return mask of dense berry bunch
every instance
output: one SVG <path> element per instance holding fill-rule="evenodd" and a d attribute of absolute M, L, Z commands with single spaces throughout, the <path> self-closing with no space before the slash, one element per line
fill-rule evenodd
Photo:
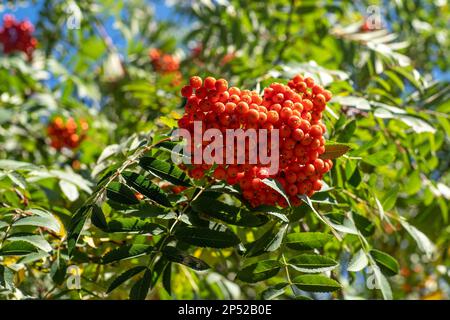
<path fill-rule="evenodd" d="M 326 107 L 326 102 L 331 99 L 331 93 L 315 83 L 312 78 L 304 78 L 297 74 L 287 85 L 275 83 L 264 89 L 263 97 L 254 91 L 244 90 L 234 87 L 229 88 L 226 80 L 207 77 L 204 81 L 199 77 L 192 77 L 189 85 L 182 88 L 181 93 L 186 98 L 185 113 L 178 123 L 180 128 L 190 130 L 192 138 L 188 143 L 188 149 L 193 153 L 197 147 L 203 149 L 211 142 L 206 141 L 200 146 L 194 146 L 194 121 L 202 121 L 204 130 L 212 128 L 218 129 L 225 136 L 225 129 L 267 129 L 271 138 L 270 132 L 274 129 L 279 129 L 279 142 L 276 146 L 279 151 L 279 171 L 271 175 L 266 165 L 236 162 L 236 145 L 234 150 L 235 162 L 227 165 L 217 164 L 213 166 L 205 164 L 194 164 L 190 166 L 189 175 L 195 179 L 200 179 L 211 169 L 214 179 L 226 181 L 229 185 L 239 184 L 244 198 L 253 206 L 264 204 L 286 206 L 287 202 L 283 197 L 261 181 L 266 178 L 273 178 L 280 183 L 289 197 L 291 204 L 298 205 L 300 201 L 297 195 L 304 194 L 310 196 L 322 187 L 321 177 L 332 168 L 332 160 L 320 160 L 319 156 L 325 152 L 325 140 L 323 136 L 326 126 L 321 122 L 322 114 Z M 256 143 L 245 141 L 246 155 Z M 273 153 L 268 142 L 268 154 Z"/>
<path fill-rule="evenodd" d="M 150 49 L 149 54 L 152 64 L 155 70 L 162 73 L 169 73 L 174 72 L 179 70 L 180 62 L 179 64 L 179 59 L 172 55 L 162 53 L 161 50 L 152 48 L 154 49 Z"/>
<path fill-rule="evenodd" d="M 60 151 L 63 148 L 73 149 L 77 148 L 80 144 L 86 137 L 86 133 L 89 127 L 87 122 L 81 119 L 78 124 L 73 118 L 68 118 L 65 122 L 62 117 L 56 116 L 51 122 L 48 126 L 47 129 L 48 136 L 50 137 L 52 147 Z"/>
<path fill-rule="evenodd" d="M 32 24 L 28 21 L 24 21 L 18 22 L 13 16 L 9 15 L 5 15 L 3 18 L 3 25 L 0 29 L 0 42 L 3 48 L 3 52 L 7 54 L 18 51 L 25 52 L 30 59 L 33 52 L 37 45 L 37 40 L 32 35 L 34 28 Z"/>
<path fill-rule="evenodd" d="M 173 75 L 172 85 L 180 85 L 182 76 L 179 70 L 180 66 L 180 62 L 178 58 L 174 55 L 168 54 L 162 52 L 158 49 L 152 48 L 149 52 L 149 56 L 154 70 L 159 73 L 165 75 Z"/>

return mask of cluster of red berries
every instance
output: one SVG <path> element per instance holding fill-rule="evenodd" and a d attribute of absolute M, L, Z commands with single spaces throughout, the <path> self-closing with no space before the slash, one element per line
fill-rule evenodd
<path fill-rule="evenodd" d="M 80 144 L 86 137 L 86 133 L 89 127 L 88 123 L 84 120 L 80 120 L 78 124 L 73 118 L 68 118 L 65 122 L 62 117 L 58 116 L 51 121 L 47 128 L 48 137 L 49 135 L 52 147 L 60 151 L 63 148 L 73 149 L 77 148 Z"/>
<path fill-rule="evenodd" d="M 182 76 L 180 70 L 179 72 L 180 66 L 180 62 L 178 58 L 173 55 L 165 53 L 158 49 L 152 48 L 149 52 L 149 57 L 154 70 L 159 73 L 165 75 L 172 75 L 174 78 L 171 84 L 178 85 L 181 83 Z"/>
<path fill-rule="evenodd" d="M 194 152 L 196 147 L 204 149 L 210 142 L 205 142 L 200 146 L 194 146 L 194 121 L 202 121 L 203 130 L 212 128 L 219 129 L 225 137 L 225 129 L 267 129 L 270 138 L 272 129 L 279 129 L 279 145 L 275 146 L 279 149 L 279 171 L 275 174 L 270 174 L 266 165 L 248 163 L 248 153 L 252 147 L 250 140 L 245 143 L 246 160 L 244 164 L 236 161 L 236 145 L 234 152 L 236 162 L 226 165 L 221 164 L 209 165 L 204 163 L 191 165 L 188 174 L 195 179 L 200 179 L 210 170 L 214 169 L 211 175 L 218 180 L 223 180 L 232 185 L 239 184 L 244 198 L 254 207 L 264 204 L 287 206 L 287 200 L 265 184 L 262 180 L 266 178 L 273 178 L 279 182 L 287 194 L 292 205 L 297 205 L 301 203 L 297 195 L 305 194 L 309 196 L 322 188 L 321 178 L 333 165 L 331 160 L 323 160 L 318 157 L 325 152 L 325 140 L 323 136 L 327 127 L 321 122 L 322 114 L 326 107 L 326 102 L 331 99 L 331 92 L 314 83 L 313 79 L 297 75 L 285 85 L 280 83 L 273 83 L 265 89 L 262 97 L 256 91 L 242 90 L 236 87 L 228 87 L 227 80 L 208 77 L 203 81 L 200 77 L 195 76 L 190 79 L 190 84 L 182 88 L 181 93 L 186 98 L 185 113 L 178 123 L 179 127 L 186 129 L 191 133 L 191 141 L 188 141 L 188 150 Z M 268 143 L 267 152 L 271 154 L 271 143 Z"/>
<path fill-rule="evenodd" d="M 28 21 L 24 21 L 18 22 L 13 16 L 9 15 L 5 15 L 3 18 L 3 25 L 0 29 L 0 42 L 2 45 L 4 54 L 7 54 L 18 51 L 25 52 L 30 59 L 37 45 L 37 39 L 32 36 L 34 29 L 33 25 Z"/>

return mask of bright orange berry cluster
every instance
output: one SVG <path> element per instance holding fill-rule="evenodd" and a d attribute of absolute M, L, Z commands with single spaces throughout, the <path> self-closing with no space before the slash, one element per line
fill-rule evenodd
<path fill-rule="evenodd" d="M 285 85 L 280 83 L 273 83 L 265 89 L 262 97 L 256 91 L 242 90 L 236 87 L 228 87 L 227 80 L 208 77 L 204 80 L 197 76 L 190 78 L 190 84 L 182 88 L 181 93 L 186 98 L 185 113 L 178 123 L 180 127 L 190 131 L 192 138 L 188 143 L 188 149 L 194 152 L 194 121 L 202 121 L 204 130 L 212 128 L 218 129 L 225 136 L 225 129 L 267 129 L 269 133 L 274 129 L 279 129 L 279 171 L 275 174 L 269 174 L 268 168 L 259 163 L 255 164 L 235 162 L 227 165 L 220 164 L 214 165 L 213 177 L 218 180 L 223 180 L 232 185 L 239 184 L 244 198 L 254 207 L 264 204 L 287 206 L 286 199 L 262 182 L 263 178 L 273 178 L 281 184 L 293 205 L 300 205 L 298 195 L 305 194 L 309 196 L 322 188 L 322 176 L 330 170 L 333 164 L 331 160 L 323 160 L 318 157 L 325 152 L 325 140 L 323 136 L 327 128 L 322 122 L 322 113 L 326 107 L 326 102 L 331 99 L 331 92 L 314 83 L 313 79 L 297 75 Z M 201 179 L 213 166 L 203 163 L 190 165 L 189 174 L 193 179 Z M 247 156 L 252 144 L 246 140 L 245 151 Z M 202 150 L 210 143 L 203 141 Z M 268 142 L 268 155 L 272 151 Z"/>
<path fill-rule="evenodd" d="M 74 119 L 70 117 L 66 121 L 61 117 L 57 115 L 50 123 L 47 128 L 47 133 L 50 138 L 52 147 L 60 151 L 63 148 L 73 149 L 77 148 L 86 137 L 86 133 L 89 127 L 88 123 L 84 120 L 80 120 L 78 124 Z"/>
<path fill-rule="evenodd" d="M 5 15 L 3 18 L 3 25 L 0 29 L 0 42 L 2 45 L 4 54 L 7 54 L 18 51 L 25 52 L 30 59 L 37 45 L 37 39 L 32 36 L 34 29 L 33 25 L 28 21 L 17 21 L 13 16 L 9 15 Z"/>

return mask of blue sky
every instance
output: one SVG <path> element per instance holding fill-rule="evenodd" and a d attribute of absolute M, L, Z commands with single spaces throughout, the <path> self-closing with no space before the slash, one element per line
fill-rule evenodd
<path fill-rule="evenodd" d="M 37 19 L 39 15 L 39 10 L 42 8 L 43 0 L 38 0 L 35 4 L 31 4 L 27 6 L 21 6 L 13 10 L 7 8 L 6 10 L 0 11 L 1 16 L 6 13 L 13 14 L 17 18 L 21 20 L 23 19 L 27 19 L 34 23 Z M 152 4 L 155 6 L 156 14 L 156 18 L 161 20 L 170 19 L 172 14 L 171 9 L 166 6 L 163 0 L 152 1 L 152 0 L 145 1 Z"/>
<path fill-rule="evenodd" d="M 13 14 L 18 20 L 27 19 L 34 23 L 35 23 L 39 16 L 39 12 L 42 6 L 43 0 L 37 0 L 35 4 L 31 4 L 27 6 L 20 7 L 15 10 L 7 9 L 3 11 L 0 11 L 0 17 L 7 13 Z M 154 5 L 155 9 L 155 17 L 159 20 L 169 20 L 175 18 L 171 9 L 165 5 L 165 0 L 147 0 L 148 3 Z M 436 67 L 433 71 L 434 78 L 439 80 L 450 81 L 450 71 L 443 71 Z M 122 40 L 117 38 L 117 33 L 112 29 L 111 25 L 107 26 L 108 30 L 114 41 L 118 41 L 116 42 L 121 44 Z M 179 23 L 181 21 L 176 21 Z"/>

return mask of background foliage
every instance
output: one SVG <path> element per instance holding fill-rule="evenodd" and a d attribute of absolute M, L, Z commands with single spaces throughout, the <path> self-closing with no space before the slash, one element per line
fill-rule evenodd
<path fill-rule="evenodd" d="M 0 55 L 0 294 L 1 298 L 142 299 L 231 299 L 235 298 L 328 299 L 374 298 L 397 299 L 448 299 L 450 295 L 449 152 L 449 6 L 447 1 L 302 1 L 298 0 L 250 1 L 233 0 L 170 1 L 169 7 L 159 2 L 45 0 L 41 1 L 10 1 L 0 7 L 2 11 L 17 14 L 37 10 L 35 35 L 40 43 L 30 62 L 22 54 Z M 236 189 L 207 181 L 193 182 L 169 163 L 172 144 L 166 139 L 183 111 L 179 89 L 191 75 L 223 77 L 233 84 L 251 89 L 264 87 L 275 79 L 284 82 L 297 73 L 310 75 L 334 93 L 324 120 L 328 129 L 327 140 L 350 144 L 352 151 L 335 160 L 335 165 L 326 179 L 327 187 L 297 208 L 248 208 Z M 88 121 L 87 137 L 76 150 L 56 150 L 51 147 L 46 127 L 55 115 Z M 159 49 L 180 64 L 174 73 L 155 67 L 148 54 L 151 48 Z M 383 28 L 369 31 L 361 29 L 369 6 L 375 4 L 381 9 Z M 81 289 L 71 289 L 66 285 L 71 264 L 81 269 Z M 136 191 L 145 197 L 136 200 Z M 79 28 L 69 28 L 79 20 Z"/>

